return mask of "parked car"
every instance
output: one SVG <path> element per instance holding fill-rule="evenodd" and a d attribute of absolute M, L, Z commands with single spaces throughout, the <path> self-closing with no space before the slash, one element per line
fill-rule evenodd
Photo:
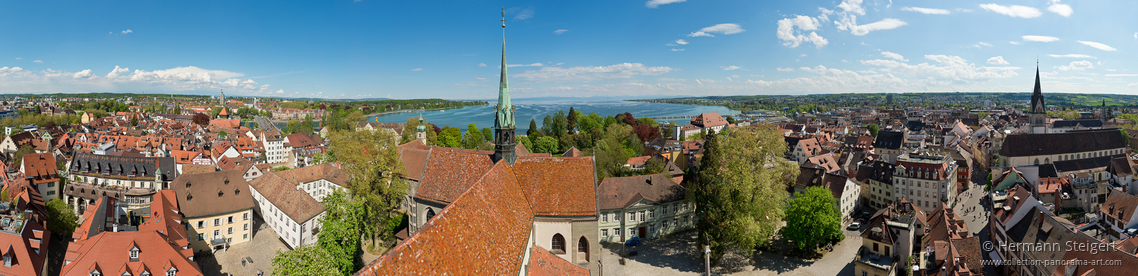
<path fill-rule="evenodd" d="M 852 222 L 847 228 L 847 230 L 855 231 L 860 229 L 860 223 L 858 222 Z"/>
<path fill-rule="evenodd" d="M 626 247 L 627 246 L 636 246 L 640 244 L 641 242 L 639 238 L 640 237 L 633 237 L 629 239 L 625 242 Z"/>

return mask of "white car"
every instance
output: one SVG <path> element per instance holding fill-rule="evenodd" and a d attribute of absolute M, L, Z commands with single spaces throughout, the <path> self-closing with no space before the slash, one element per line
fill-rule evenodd
<path fill-rule="evenodd" d="M 858 222 L 852 222 L 849 226 L 848 224 L 847 230 L 856 231 L 860 229 L 860 223 Z"/>

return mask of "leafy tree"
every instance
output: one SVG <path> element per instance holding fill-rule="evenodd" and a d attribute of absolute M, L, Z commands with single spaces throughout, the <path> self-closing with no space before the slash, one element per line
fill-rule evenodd
<path fill-rule="evenodd" d="M 631 135 L 631 126 L 614 123 L 610 125 L 601 139 L 597 141 L 593 150 L 595 158 L 597 175 L 598 180 L 610 177 L 619 176 L 623 175 L 623 166 L 629 158 L 636 155 L 635 151 L 629 149 L 626 145 L 632 144 L 631 140 L 636 140 L 635 136 Z M 634 143 L 639 144 L 639 142 Z"/>
<path fill-rule="evenodd" d="M 1125 129 L 1120 128 L 1119 130 L 1121 135 L 1122 135 L 1122 139 L 1128 147 L 1129 145 L 1130 147 L 1130 138 L 1128 134 Z"/>
<path fill-rule="evenodd" d="M 132 127 L 136 127 L 138 124 L 138 117 L 132 116 L 130 123 Z M 53 125 L 55 124 L 53 123 L 52 123 Z"/>
<path fill-rule="evenodd" d="M 577 128 L 580 133 L 588 133 L 595 129 L 603 130 L 604 126 L 604 119 L 599 115 L 595 113 L 590 113 L 590 114 L 577 117 Z"/>
<path fill-rule="evenodd" d="M 868 126 L 867 127 L 872 137 L 876 137 L 878 134 L 880 130 L 880 127 L 876 124 L 871 124 Z"/>
<path fill-rule="evenodd" d="M 481 132 L 485 141 L 493 141 L 493 130 L 489 128 L 483 128 L 482 127 Z"/>
<path fill-rule="evenodd" d="M 726 120 L 727 120 L 729 124 L 734 124 L 738 121 L 735 118 L 729 115 L 730 116 L 726 116 Z"/>
<path fill-rule="evenodd" d="M 25 146 L 21 146 L 15 154 L 13 160 L 15 160 L 15 163 L 18 167 L 18 164 L 22 164 L 22 157 L 26 154 L 31 154 L 35 153 L 35 152 L 34 148 L 29 145 L 23 145 Z"/>
<path fill-rule="evenodd" d="M 558 139 L 550 136 L 542 136 L 537 139 L 534 143 L 534 147 L 536 147 L 532 150 L 536 153 L 554 153 L 558 151 Z"/>
<path fill-rule="evenodd" d="M 437 139 L 438 135 L 441 130 L 436 126 L 432 124 L 428 123 L 426 123 L 427 124 L 426 137 L 426 144 L 429 145 L 437 145 Z"/>
<path fill-rule="evenodd" d="M 841 227 L 841 215 L 830 190 L 824 187 L 814 186 L 806 188 L 805 192 L 796 194 L 790 201 L 786 214 L 786 226 L 783 230 L 783 237 L 795 241 L 796 247 L 800 250 L 813 250 L 828 242 L 840 240 L 842 236 Z"/>
<path fill-rule="evenodd" d="M 551 128 L 554 124 L 552 115 L 546 115 L 543 120 L 543 123 L 540 129 L 541 129 L 541 133 L 546 136 L 550 136 L 555 134 Z"/>
<path fill-rule="evenodd" d="M 477 127 L 475 123 L 470 123 L 466 131 L 463 136 L 463 147 L 469 149 L 474 149 L 476 148 L 485 141 L 483 134 Z"/>
<path fill-rule="evenodd" d="M 534 119 L 531 119 L 531 121 L 529 125 L 529 127 L 526 133 L 527 136 L 534 135 L 532 134 L 539 130 Z"/>
<path fill-rule="evenodd" d="M 708 134 L 704 145 L 706 150 L 699 167 L 698 180 L 689 185 L 687 195 L 695 204 L 699 220 L 696 228 L 701 230 L 701 241 L 710 240 L 713 259 L 717 260 L 727 248 L 740 248 L 750 257 L 755 247 L 767 243 L 781 224 L 787 196 L 786 187 L 797 177 L 798 171 L 797 165 L 782 158 L 787 146 L 782 137 L 772 125 L 743 127 L 725 138 L 713 133 Z"/>
<path fill-rule="evenodd" d="M 210 121 L 211 116 L 201 113 L 195 113 L 192 118 L 192 122 L 199 125 L 200 126 L 204 127 L 208 125 Z"/>
<path fill-rule="evenodd" d="M 64 200 L 56 198 L 50 201 L 46 204 L 48 215 L 48 227 L 51 232 L 59 234 L 69 235 L 73 232 L 75 228 L 79 226 L 78 221 L 78 217 Z"/>
<path fill-rule="evenodd" d="M 398 151 L 394 135 L 383 131 L 335 131 L 330 136 L 330 150 L 335 158 L 343 164 L 343 169 L 349 180 L 349 188 L 352 200 L 347 202 L 355 206 L 358 202 L 359 207 L 344 207 L 351 221 L 359 220 L 365 224 L 364 228 L 373 240 L 377 238 L 385 239 L 390 238 L 380 230 L 383 222 L 393 217 L 407 192 L 408 186 L 398 175 L 404 174 L 405 170 L 398 156 Z M 325 205 L 330 215 L 334 212 L 328 205 L 328 199 L 325 197 Z M 326 215 L 326 219 L 335 220 L 336 216 Z M 335 256 L 336 252 L 330 252 Z"/>
<path fill-rule="evenodd" d="M 438 134 L 438 143 L 440 146 L 454 148 L 460 148 L 463 146 L 462 139 L 463 137 L 460 129 L 448 126 L 443 128 L 442 132 Z"/>
<path fill-rule="evenodd" d="M 659 128 L 654 125 L 644 124 L 639 124 L 634 127 L 633 131 L 640 140 L 641 141 L 650 141 L 661 136 L 660 131 L 659 133 Z"/>
<path fill-rule="evenodd" d="M 406 143 L 416 139 L 416 135 L 417 127 L 419 126 L 419 122 L 418 117 L 410 117 L 406 122 L 400 135 L 401 135 L 400 144 Z"/>
<path fill-rule="evenodd" d="M 534 146 L 529 136 L 522 136 L 520 137 L 516 137 L 515 141 L 518 143 L 522 144 L 527 149 L 532 152 L 533 152 L 534 148 Z"/>
<path fill-rule="evenodd" d="M 673 120 L 668 122 L 668 126 L 667 124 L 666 129 L 664 129 L 662 134 L 665 138 L 670 139 L 675 136 L 675 130 L 677 126 L 680 126 Z M 683 139 L 682 136 L 681 139 Z"/>

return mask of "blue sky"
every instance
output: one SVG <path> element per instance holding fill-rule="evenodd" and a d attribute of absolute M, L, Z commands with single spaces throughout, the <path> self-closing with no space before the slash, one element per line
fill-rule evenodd
<path fill-rule="evenodd" d="M 223 89 L 229 94 L 286 97 L 495 99 L 501 51 L 500 8 L 507 8 L 507 50 L 512 91 L 517 98 L 559 96 L 673 96 L 944 91 L 1031 91 L 1038 56 L 1045 92 L 1098 93 L 1138 93 L 1138 19 L 1130 14 L 1138 8 L 1138 1 L 1066 0 L 1000 1 L 748 1 L 660 0 L 608 1 L 416 1 L 339 0 L 333 1 L 0 1 L 0 93 L 83 92 L 91 91 L 214 94 Z"/>

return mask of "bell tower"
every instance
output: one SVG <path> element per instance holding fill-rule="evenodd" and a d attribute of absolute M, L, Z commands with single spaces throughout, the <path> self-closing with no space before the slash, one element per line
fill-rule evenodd
<path fill-rule="evenodd" d="M 1035 79 L 1034 91 L 1031 100 L 1031 104 L 1029 112 L 1029 119 L 1030 133 L 1047 133 L 1046 129 L 1047 119 L 1046 109 L 1043 96 L 1041 93 L 1040 77 L 1039 73 L 1038 64 L 1037 65 L 1037 73 Z"/>
<path fill-rule="evenodd" d="M 495 107 L 494 139 L 495 151 L 492 158 L 495 163 L 504 160 L 512 166 L 516 159 L 515 147 L 516 149 L 515 134 L 516 127 L 514 115 L 515 109 L 510 100 L 505 45 L 505 25 L 504 8 L 502 14 L 503 41 L 499 93 L 498 101 Z"/>

